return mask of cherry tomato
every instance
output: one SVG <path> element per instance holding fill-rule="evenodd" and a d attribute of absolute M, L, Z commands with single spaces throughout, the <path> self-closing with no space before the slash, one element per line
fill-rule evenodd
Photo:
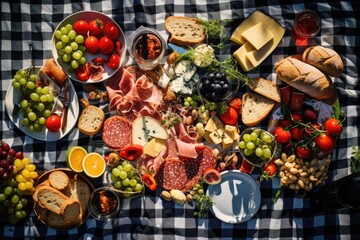
<path fill-rule="evenodd" d="M 311 149 L 304 146 L 300 146 L 296 148 L 296 155 L 301 158 L 305 159 L 309 157 L 312 153 L 312 150 Z"/>
<path fill-rule="evenodd" d="M 115 50 L 118 55 L 121 56 L 121 45 L 120 41 L 116 41 L 116 45 L 115 43 L 116 47 L 116 50 Z"/>
<path fill-rule="evenodd" d="M 113 41 L 109 38 L 105 36 L 101 38 L 99 42 L 99 48 L 101 52 L 102 53 L 106 55 L 111 53 L 114 49 L 114 45 Z"/>
<path fill-rule="evenodd" d="M 242 108 L 242 99 L 238 97 L 235 97 L 230 101 L 229 106 L 233 107 L 238 113 L 239 114 L 241 114 Z"/>
<path fill-rule="evenodd" d="M 293 119 L 294 120 L 299 122 L 303 122 L 303 116 L 300 114 L 295 112 L 291 114 Z"/>
<path fill-rule="evenodd" d="M 283 127 L 287 127 L 291 125 L 292 125 L 292 121 L 288 119 L 282 119 L 279 121 L 279 125 Z"/>
<path fill-rule="evenodd" d="M 338 119 L 334 118 L 330 118 L 326 120 L 324 124 L 324 128 L 329 134 L 333 135 L 337 135 L 341 133 L 343 128 L 341 124 Z"/>
<path fill-rule="evenodd" d="M 59 130 L 61 126 L 61 120 L 59 116 L 57 115 L 52 115 L 48 117 L 45 124 L 47 129 L 52 132 L 56 132 L 59 131 Z"/>
<path fill-rule="evenodd" d="M 268 176 L 272 176 L 276 174 L 277 170 L 277 169 L 276 165 L 272 162 L 268 163 L 263 169 L 264 172 L 266 172 Z"/>
<path fill-rule="evenodd" d="M 323 133 L 314 139 L 314 140 L 316 147 L 317 147 L 321 150 L 326 152 L 330 151 L 334 149 L 335 145 L 334 141 L 329 134 Z"/>
<path fill-rule="evenodd" d="M 76 69 L 75 73 L 77 78 L 81 81 L 85 81 L 84 82 L 88 80 L 90 77 L 90 75 L 85 66 L 80 66 L 80 67 Z"/>
<path fill-rule="evenodd" d="M 147 173 L 146 173 L 142 176 L 142 180 L 144 183 L 151 191 L 155 191 L 156 190 L 157 184 L 154 178 L 151 174 Z"/>
<path fill-rule="evenodd" d="M 105 36 L 109 37 L 110 39 L 115 40 L 118 38 L 119 34 L 119 30 L 115 23 L 111 22 L 109 22 L 105 24 L 104 31 Z"/>
<path fill-rule="evenodd" d="M 90 36 L 86 38 L 85 43 L 86 50 L 90 53 L 93 54 L 97 53 L 99 50 L 99 41 L 96 37 L 92 36 Z"/>
<path fill-rule="evenodd" d="M 109 68 L 113 69 L 117 69 L 119 67 L 120 63 L 120 56 L 117 54 L 113 54 L 109 56 L 107 60 L 107 64 Z"/>
<path fill-rule="evenodd" d="M 74 30 L 75 30 L 77 34 L 86 36 L 89 30 L 89 25 L 86 21 L 82 20 L 79 20 L 75 22 L 74 26 Z"/>
<path fill-rule="evenodd" d="M 281 126 L 277 126 L 274 131 L 275 140 L 279 143 L 281 143 L 281 144 L 289 142 L 291 138 L 291 133 L 287 130 Z"/>
<path fill-rule="evenodd" d="M 104 23 L 103 21 L 99 19 L 95 19 L 95 20 L 90 21 L 89 26 L 89 32 L 91 36 L 100 36 L 103 32 Z"/>
<path fill-rule="evenodd" d="M 299 127 L 294 127 L 296 128 L 292 128 L 290 132 L 291 132 L 291 135 L 294 140 L 299 141 L 303 139 L 304 137 L 304 129 L 303 129 Z"/>
<path fill-rule="evenodd" d="M 305 136 L 309 137 L 314 133 L 312 132 L 317 131 L 312 128 L 314 128 L 320 130 L 321 130 L 321 125 L 318 123 L 311 123 L 311 126 L 313 127 L 306 127 L 304 133 Z"/>

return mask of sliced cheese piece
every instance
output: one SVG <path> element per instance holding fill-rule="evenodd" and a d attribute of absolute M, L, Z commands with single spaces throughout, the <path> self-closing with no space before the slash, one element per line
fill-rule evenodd
<path fill-rule="evenodd" d="M 166 140 L 165 139 L 153 138 L 145 145 L 143 149 L 144 153 L 151 156 L 152 157 L 157 157 L 160 152 L 165 144 L 166 142 Z"/>
<path fill-rule="evenodd" d="M 225 143 L 224 140 L 221 144 L 222 149 L 225 150 L 229 148 L 232 148 L 234 146 L 234 142 L 229 143 Z"/>
<path fill-rule="evenodd" d="M 156 138 L 167 140 L 169 136 L 167 131 L 158 121 L 153 118 L 146 116 L 140 116 L 135 119 L 133 123 L 132 129 L 132 143 L 134 144 L 138 144 L 142 146 L 145 146 L 151 139 Z"/>
<path fill-rule="evenodd" d="M 238 129 L 234 126 L 230 125 L 225 125 L 225 133 L 233 140 L 235 140 L 237 135 L 238 135 L 237 130 Z"/>
<path fill-rule="evenodd" d="M 254 51 L 256 51 L 256 49 L 252 47 L 253 46 L 249 43 L 247 42 L 244 44 L 237 50 L 233 53 L 234 58 L 236 59 L 244 71 L 249 71 L 254 68 L 255 68 L 255 65 L 250 62 L 247 56 L 248 53 Z"/>
<path fill-rule="evenodd" d="M 273 38 L 273 34 L 264 26 L 263 22 L 259 22 L 259 23 L 243 32 L 241 36 L 248 42 L 257 50 L 259 50 L 261 48 Z"/>
<path fill-rule="evenodd" d="M 212 141 L 211 137 L 210 139 L 210 134 L 213 132 L 205 131 L 205 134 L 203 135 L 206 141 L 206 142 L 211 143 Z"/>
<path fill-rule="evenodd" d="M 224 124 L 222 122 L 219 118 L 215 116 L 216 117 L 209 118 L 205 126 L 205 130 L 211 132 L 212 132 L 220 128 L 224 128 Z"/>
<path fill-rule="evenodd" d="M 257 66 L 265 59 L 264 56 L 267 56 L 273 44 L 273 40 L 272 38 L 269 42 L 264 45 L 261 49 L 254 51 L 248 52 L 246 55 L 247 59 L 250 61 L 253 66 Z"/>
<path fill-rule="evenodd" d="M 219 135 L 217 131 L 215 131 L 211 133 L 210 132 L 209 137 L 212 143 L 213 142 L 215 144 L 220 144 L 222 141 L 221 135 Z"/>

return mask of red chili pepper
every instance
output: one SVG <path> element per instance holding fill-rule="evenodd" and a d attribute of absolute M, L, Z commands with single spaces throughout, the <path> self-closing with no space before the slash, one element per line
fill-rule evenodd
<path fill-rule="evenodd" d="M 146 173 L 142 176 L 142 180 L 144 183 L 151 191 L 155 191 L 157 187 L 157 184 L 154 178 L 151 174 L 147 173 Z"/>

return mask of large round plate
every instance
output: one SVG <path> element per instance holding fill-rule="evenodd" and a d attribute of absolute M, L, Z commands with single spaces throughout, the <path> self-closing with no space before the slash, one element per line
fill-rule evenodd
<path fill-rule="evenodd" d="M 113 22 L 117 26 L 119 30 L 119 36 L 117 40 L 120 41 L 121 47 L 120 66 L 116 69 L 110 69 L 105 63 L 104 67 L 104 71 L 102 74 L 102 79 L 95 81 L 90 79 L 86 82 L 79 80 L 76 76 L 74 72 L 68 71 L 69 65 L 63 63 L 59 58 L 58 52 L 55 47 L 56 41 L 55 34 L 53 34 L 52 39 L 52 53 L 53 57 L 58 65 L 62 68 L 64 72 L 66 72 L 71 79 L 80 83 L 86 84 L 87 83 L 102 82 L 113 76 L 119 68 L 123 65 L 126 56 L 126 42 L 124 33 L 120 26 L 113 19 L 106 15 L 100 12 L 94 11 L 82 11 L 75 13 L 68 16 L 57 26 L 54 32 L 67 24 L 72 24 L 73 26 L 75 22 L 79 20 L 83 20 L 89 23 L 93 20 L 98 19 L 102 20 L 105 24 L 109 22 Z M 89 63 L 93 59 L 99 57 L 107 59 L 108 55 L 100 54 L 102 53 L 90 54 L 89 52 L 85 52 L 84 55 Z"/>
<path fill-rule="evenodd" d="M 5 105 L 7 113 L 11 121 L 24 133 L 32 138 L 44 141 L 55 141 L 61 139 L 71 131 L 75 125 L 79 116 L 79 104 L 77 95 L 74 86 L 70 81 L 70 87 L 69 102 L 70 104 L 68 108 L 67 117 L 67 122 L 66 127 L 64 131 L 54 132 L 48 131 L 44 126 L 42 131 L 38 132 L 35 131 L 33 132 L 28 131 L 27 127 L 22 126 L 22 121 L 23 117 L 20 113 L 17 118 L 12 117 L 12 114 L 14 107 L 18 100 L 20 92 L 19 91 L 15 91 L 11 84 L 10 85 L 6 93 L 5 100 Z"/>
<path fill-rule="evenodd" d="M 249 175 L 238 170 L 232 170 L 228 171 L 221 172 L 222 181 L 218 184 L 209 186 L 206 193 L 209 196 L 213 199 L 214 203 L 211 209 L 212 213 L 221 221 L 234 224 L 247 221 L 253 217 L 257 212 L 259 208 L 261 200 L 261 195 L 259 187 L 253 178 Z"/>

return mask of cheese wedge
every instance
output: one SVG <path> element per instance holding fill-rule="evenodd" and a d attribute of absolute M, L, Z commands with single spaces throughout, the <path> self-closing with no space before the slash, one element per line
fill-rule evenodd
<path fill-rule="evenodd" d="M 233 56 L 238 62 L 244 71 L 249 71 L 254 68 L 257 63 L 255 61 L 254 63 L 250 61 L 248 57 L 248 53 L 253 52 L 251 51 L 256 51 L 256 49 L 252 47 L 253 46 L 249 43 L 247 42 L 244 44 L 237 50 L 233 53 Z M 254 64 L 255 62 L 255 66 Z"/>
<path fill-rule="evenodd" d="M 133 123 L 132 130 L 132 143 L 134 144 L 138 144 L 142 146 L 144 146 L 149 143 L 150 139 L 156 138 L 166 140 L 169 136 L 167 131 L 158 121 L 153 118 L 146 116 L 140 116 L 135 119 Z"/>
<path fill-rule="evenodd" d="M 153 138 L 145 145 L 143 149 L 144 153 L 153 157 L 157 157 L 160 152 L 165 144 L 166 142 L 166 140 L 157 138 Z"/>
<path fill-rule="evenodd" d="M 264 26 L 263 22 L 259 22 L 259 23 L 243 32 L 241 36 L 243 38 L 248 42 L 257 50 L 259 50 L 261 48 L 273 38 L 273 34 Z"/>

